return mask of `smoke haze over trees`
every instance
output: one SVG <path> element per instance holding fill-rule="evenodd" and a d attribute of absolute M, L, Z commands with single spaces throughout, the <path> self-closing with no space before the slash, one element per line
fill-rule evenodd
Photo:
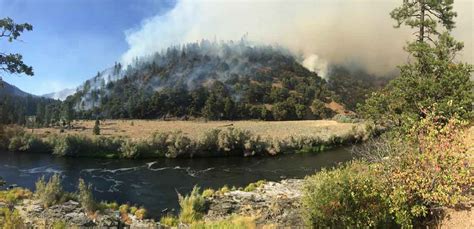
<path fill-rule="evenodd" d="M 394 29 L 391 25 L 395 25 L 388 13 L 400 3 L 396 0 L 373 1 L 363 0 L 332 0 L 292 1 L 290 5 L 286 0 L 264 1 L 258 1 L 247 4 L 237 1 L 201 1 L 179 0 L 173 10 L 161 15 L 157 15 L 144 21 L 141 27 L 127 31 L 126 38 L 130 48 L 123 56 L 122 60 L 126 63 L 132 62 L 135 57 L 149 55 L 173 45 L 198 41 L 202 39 L 215 40 L 237 40 L 246 34 L 249 40 L 266 44 L 278 44 L 301 56 L 301 62 L 307 60 L 306 66 L 318 66 L 314 70 L 324 77 L 325 63 L 363 66 L 370 74 L 384 75 L 390 72 L 398 65 L 406 61 L 407 57 L 402 48 L 414 32 L 409 29 Z M 455 2 L 454 9 L 458 12 L 457 27 L 453 31 L 454 36 L 465 42 L 465 52 L 457 58 L 472 63 L 472 28 L 473 2 L 468 0 L 460 0 Z"/>

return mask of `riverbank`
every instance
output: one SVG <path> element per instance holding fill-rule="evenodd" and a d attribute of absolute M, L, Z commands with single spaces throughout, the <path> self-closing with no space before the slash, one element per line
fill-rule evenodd
<path fill-rule="evenodd" d="M 301 153 L 320 152 L 336 146 L 363 141 L 373 134 L 374 128 L 364 123 L 341 123 L 334 121 L 304 121 L 270 122 L 247 121 L 229 122 L 161 121 L 104 121 L 101 125 L 101 135 L 92 135 L 90 128 L 90 122 L 80 121 L 73 124 L 71 129 L 34 129 L 30 131 L 6 126 L 0 146 L 14 152 L 24 152 L 51 153 L 57 156 L 111 158 L 126 158 L 130 159 L 143 158 L 165 158 L 239 156 L 272 156 L 285 153 Z"/>
<path fill-rule="evenodd" d="M 223 225 L 232 226 L 232 228 L 256 228 L 305 227 L 304 220 L 304 211 L 302 202 L 305 179 L 287 179 L 277 182 L 258 182 L 249 184 L 246 188 L 230 189 L 226 187 L 216 190 L 207 189 L 200 193 L 196 192 L 206 210 L 202 213 L 201 220 L 188 223 L 180 222 L 183 218 L 164 217 L 160 220 L 138 218 L 136 214 L 127 209 L 124 213 L 124 207 L 120 207 L 109 204 L 107 208 L 97 212 L 91 213 L 84 209 L 79 202 L 72 200 L 46 208 L 27 190 L 16 188 L 23 191 L 12 191 L 20 194 L 15 196 L 19 199 L 14 205 L 9 205 L 0 200 L 0 209 L 6 209 L 8 205 L 12 210 L 9 220 L 14 219 L 17 224 L 27 227 L 44 228 L 62 228 L 77 227 L 86 228 L 119 227 L 144 228 L 217 228 Z M 462 209 L 446 209 L 446 215 L 436 225 L 446 228 L 465 228 L 472 227 L 473 211 L 471 207 Z M 195 205 L 196 199 L 190 200 L 191 195 L 179 197 L 183 205 L 181 211 L 185 211 L 186 203 Z"/>

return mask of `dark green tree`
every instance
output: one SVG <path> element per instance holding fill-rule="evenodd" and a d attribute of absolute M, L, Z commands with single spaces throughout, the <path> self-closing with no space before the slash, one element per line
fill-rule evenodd
<path fill-rule="evenodd" d="M 33 68 L 27 65 L 23 62 L 23 58 L 21 54 L 15 53 L 4 53 L 0 51 L 0 72 L 3 72 L 7 74 L 24 74 L 32 76 L 33 74 Z M 0 19 L 0 38 L 6 38 L 8 42 L 12 42 L 17 39 L 24 31 L 31 31 L 33 28 L 33 26 L 27 23 L 20 24 L 16 24 L 11 18 Z M 0 75 L 0 84 L 2 79 L 3 75 Z"/>

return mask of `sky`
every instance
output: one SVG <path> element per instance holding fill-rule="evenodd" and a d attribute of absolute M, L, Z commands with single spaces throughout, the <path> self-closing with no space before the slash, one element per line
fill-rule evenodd
<path fill-rule="evenodd" d="M 389 15 L 390 11 L 401 4 L 402 0 L 0 0 L 0 17 L 12 17 L 17 23 L 28 22 L 34 26 L 34 30 L 23 34 L 20 42 L 9 43 L 0 40 L 0 49 L 4 52 L 22 53 L 26 64 L 33 66 L 36 76 L 30 77 L 7 76 L 4 80 L 27 92 L 38 95 L 59 91 L 66 88 L 75 88 L 101 71 L 112 66 L 117 61 L 127 64 L 136 57 L 148 56 L 169 46 L 198 41 L 202 39 L 217 40 L 240 40 L 245 34 L 252 42 L 280 45 L 301 56 L 303 66 L 320 74 L 326 72 L 328 64 L 344 64 L 363 68 L 376 75 L 383 75 L 394 71 L 399 64 L 406 62 L 408 58 L 407 54 L 403 49 L 407 41 L 413 39 L 413 31 L 405 27 L 393 29 L 394 22 Z M 465 49 L 459 56 L 460 61 L 474 63 L 474 31 L 473 27 L 474 15 L 474 0 L 455 0 L 454 9 L 458 14 L 456 21 L 456 27 L 452 32 L 456 39 L 464 41 Z"/>
<path fill-rule="evenodd" d="M 10 17 L 17 23 L 27 22 L 33 25 L 33 31 L 26 32 L 20 37 L 21 41 L 9 43 L 4 40 L 0 42 L 0 50 L 12 53 L 21 53 L 26 64 L 33 66 L 35 75 L 33 77 L 14 75 L 4 77 L 5 81 L 14 85 L 27 92 L 38 95 L 58 91 L 65 88 L 75 88 L 88 79 L 96 75 L 100 71 L 113 65 L 115 61 L 119 61 L 122 54 L 129 48 L 126 39 L 126 33 L 138 28 L 145 19 L 153 16 L 163 14 L 174 7 L 175 3 L 173 0 L 141 0 L 137 1 L 121 0 L 0 0 L 0 18 Z"/>

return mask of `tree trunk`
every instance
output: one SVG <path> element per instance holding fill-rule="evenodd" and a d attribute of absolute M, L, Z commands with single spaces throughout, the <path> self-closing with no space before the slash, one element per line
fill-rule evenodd
<path fill-rule="evenodd" d="M 420 20 L 419 37 L 419 41 L 422 42 L 424 41 L 424 33 L 425 23 L 424 25 L 425 18 L 425 14 L 426 8 L 425 10 L 426 5 L 425 4 L 425 0 L 419 0 L 420 8 Z"/>

